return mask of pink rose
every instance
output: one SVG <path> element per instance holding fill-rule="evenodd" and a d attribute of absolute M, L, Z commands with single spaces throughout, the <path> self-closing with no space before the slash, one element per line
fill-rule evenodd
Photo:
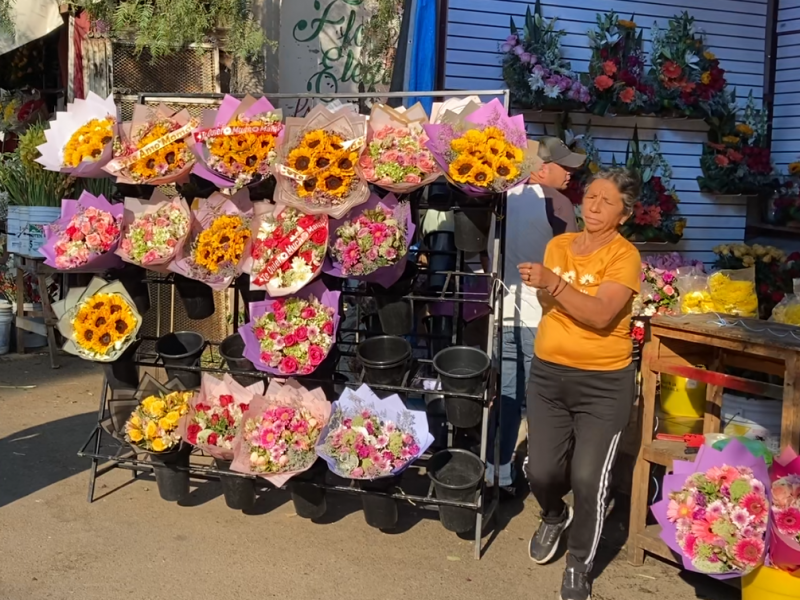
<path fill-rule="evenodd" d="M 279 365 L 279 371 L 284 374 L 293 374 L 298 370 L 299 366 L 298 361 L 294 357 L 288 356 L 282 359 Z"/>
<path fill-rule="evenodd" d="M 290 347 L 296 344 L 298 341 L 295 335 L 296 334 L 289 334 L 283 337 L 283 342 L 285 346 L 286 347 Z"/>
<path fill-rule="evenodd" d="M 86 240 L 87 244 L 91 246 L 96 247 L 100 246 L 101 242 L 101 237 L 97 233 L 93 232 L 87 235 Z"/>
<path fill-rule="evenodd" d="M 664 294 L 668 296 L 672 296 L 675 292 L 674 288 L 670 285 L 666 285 L 663 289 Z"/>
<path fill-rule="evenodd" d="M 278 322 L 282 322 L 285 321 L 287 316 L 285 310 L 282 309 L 278 311 L 273 312 L 275 317 Z"/>
<path fill-rule="evenodd" d="M 309 306 L 304 308 L 301 312 L 301 318 L 305 319 L 306 320 L 314 318 L 316 315 L 316 311 L 313 307 Z"/>
<path fill-rule="evenodd" d="M 261 362 L 264 364 L 270 364 L 270 363 L 272 359 L 271 354 L 267 352 L 262 352 L 260 356 Z"/>
<path fill-rule="evenodd" d="M 376 175 L 375 169 L 371 168 L 364 168 L 363 171 L 363 175 L 366 180 L 372 181 L 375 179 Z"/>
<path fill-rule="evenodd" d="M 323 361 L 325 357 L 325 353 L 322 348 L 316 345 L 311 345 L 308 351 L 309 361 L 312 366 L 317 366 Z"/>
<path fill-rule="evenodd" d="M 333 326 L 333 321 L 328 320 L 322 327 L 322 332 L 327 335 L 332 336 L 334 327 Z"/>
<path fill-rule="evenodd" d="M 360 166 L 365 169 L 374 169 L 374 162 L 371 156 L 367 154 L 363 154 L 359 161 Z"/>
<path fill-rule="evenodd" d="M 304 326 L 299 326 L 293 334 L 297 342 L 302 342 L 308 340 L 308 329 Z"/>
<path fill-rule="evenodd" d="M 405 176 L 404 182 L 405 180 L 405 183 L 413 184 L 417 184 L 421 182 L 421 180 L 420 176 L 414 173 L 410 173 Z"/>
<path fill-rule="evenodd" d="M 435 163 L 427 156 L 423 154 L 418 157 L 416 161 L 416 166 L 424 173 L 428 174 L 434 172 L 436 168 Z"/>
<path fill-rule="evenodd" d="M 400 158 L 400 153 L 395 150 L 389 150 L 381 157 L 383 163 L 398 163 Z"/>
<path fill-rule="evenodd" d="M 374 139 L 380 141 L 384 140 L 390 135 L 391 131 L 391 127 L 384 127 L 374 132 Z"/>

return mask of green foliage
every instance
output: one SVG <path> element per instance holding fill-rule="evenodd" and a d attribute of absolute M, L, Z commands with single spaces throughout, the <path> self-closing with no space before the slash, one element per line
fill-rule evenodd
<path fill-rule="evenodd" d="M 251 7 L 251 0 L 157 0 L 75 0 L 71 3 L 76 7 L 86 9 L 94 19 L 103 21 L 109 26 L 113 35 L 122 39 L 130 39 L 135 43 L 137 52 L 148 49 L 154 59 L 160 56 L 164 56 L 189 45 L 207 42 L 213 38 L 216 29 L 226 29 L 228 33 L 225 48 L 238 58 L 247 58 L 260 54 L 267 40 L 258 21 L 254 17 Z"/>
<path fill-rule="evenodd" d="M 391 81 L 394 58 L 394 54 L 398 41 L 404 3 L 403 0 L 375 0 L 365 4 L 369 14 L 364 23 L 363 30 L 363 42 L 359 59 L 361 78 L 367 91 L 373 91 L 381 84 L 388 85 Z"/>
<path fill-rule="evenodd" d="M 15 25 L 11 9 L 13 0 L 0 0 L 0 35 L 5 35 L 9 36 L 13 39 L 15 35 Z"/>

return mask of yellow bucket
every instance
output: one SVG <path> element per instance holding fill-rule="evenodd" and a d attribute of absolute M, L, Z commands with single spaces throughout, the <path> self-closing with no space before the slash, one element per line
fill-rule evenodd
<path fill-rule="evenodd" d="M 781 600 L 800 599 L 800 579 L 780 570 L 761 566 L 742 579 L 742 600 Z"/>
<path fill-rule="evenodd" d="M 667 374 L 661 374 L 661 389 L 660 394 L 662 411 L 669 416 L 701 418 L 704 416 L 706 397 L 706 384 L 687 379 L 683 377 Z"/>

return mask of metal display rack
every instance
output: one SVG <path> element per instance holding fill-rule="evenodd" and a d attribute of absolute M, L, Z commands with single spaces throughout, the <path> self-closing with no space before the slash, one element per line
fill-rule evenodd
<path fill-rule="evenodd" d="M 480 460 L 486 463 L 490 424 L 494 429 L 495 463 L 499 455 L 501 394 L 500 370 L 502 345 L 496 342 L 500 337 L 503 319 L 502 285 L 505 224 L 505 196 L 500 200 L 478 209 L 495 212 L 494 238 L 488 240 L 487 249 L 491 258 L 490 273 L 468 272 L 466 252 L 456 250 L 456 269 L 451 271 L 434 271 L 419 267 L 419 275 L 443 275 L 446 282 L 442 291 L 427 293 L 411 292 L 403 297 L 407 300 L 430 303 L 449 302 L 454 308 L 454 333 L 450 343 L 463 344 L 465 323 L 462 316 L 465 305 L 477 303 L 489 305 L 488 333 L 484 348 L 493 361 L 484 390 L 479 394 L 459 394 L 438 390 L 434 392 L 412 385 L 414 372 L 421 373 L 429 368 L 430 359 L 416 359 L 411 372 L 402 386 L 370 385 L 373 390 L 400 394 L 408 399 L 421 398 L 426 394 L 467 399 L 482 404 L 482 417 L 480 427 Z M 96 477 L 113 468 L 129 469 L 136 479 L 140 473 L 153 472 L 153 465 L 114 435 L 109 402 L 130 399 L 130 392 L 114 393 L 104 378 L 97 416 L 97 424 L 78 454 L 91 459 L 89 478 L 88 501 L 94 501 Z M 435 497 L 432 482 L 426 495 L 405 493 L 398 482 L 394 492 L 377 492 L 346 485 L 348 480 L 335 477 L 313 482 L 316 486 L 335 492 L 354 494 L 374 494 L 412 503 L 417 507 L 436 511 L 442 505 L 475 511 L 475 559 L 481 558 L 484 525 L 492 517 L 499 503 L 499 468 L 494 468 L 495 484 L 488 487 L 483 479 L 472 502 L 456 502 Z M 510 99 L 508 90 L 479 90 L 458 92 L 412 92 L 333 94 L 269 94 L 268 99 L 355 100 L 363 104 L 365 100 L 394 98 L 431 97 L 436 100 L 465 96 L 501 97 L 507 111 Z M 356 388 L 361 384 L 363 373 L 341 369 L 337 367 L 331 378 L 318 378 L 313 375 L 297 378 L 306 386 L 322 385 L 331 401 L 337 399 L 344 386 Z M 223 94 L 139 94 L 139 103 L 147 104 L 193 105 L 195 109 L 220 103 Z M 228 369 L 216 349 L 218 343 L 210 342 L 202 366 L 169 368 L 193 372 L 228 373 L 269 380 L 272 376 L 261 371 L 245 372 Z M 260 484 L 264 480 L 247 475 L 218 471 L 195 447 L 188 470 L 193 478 L 208 480 L 218 479 L 222 475 L 254 478 Z M 340 357 L 355 357 L 354 349 L 366 332 L 359 327 L 349 329 L 340 325 L 336 345 Z M 143 343 L 137 355 L 136 365 L 150 368 L 162 366 L 155 352 L 149 350 L 156 338 L 143 336 Z M 361 285 L 356 286 L 347 280 L 342 280 L 342 298 L 355 298 L 356 322 L 361 323 L 358 297 L 372 295 Z M 466 278 L 489 278 L 489 294 L 465 290 Z M 419 222 L 419 209 L 459 210 L 458 206 L 429 205 L 416 197 L 412 202 L 415 222 Z M 413 470 L 425 468 L 431 455 L 430 451 L 410 466 Z M 172 285 L 171 277 L 147 279 L 148 285 Z M 447 422 L 447 447 L 452 447 L 457 431 Z M 237 290 L 233 305 L 234 329 L 238 326 L 239 294 Z M 434 255 L 448 251 L 418 250 L 420 254 Z M 160 302 L 150 310 L 157 310 L 160 323 L 162 306 Z M 415 332 L 417 341 L 427 337 Z M 424 344 L 414 348 L 419 351 L 428 346 Z"/>

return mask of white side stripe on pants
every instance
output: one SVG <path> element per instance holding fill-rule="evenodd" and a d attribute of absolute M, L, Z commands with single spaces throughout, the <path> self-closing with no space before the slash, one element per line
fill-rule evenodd
<path fill-rule="evenodd" d="M 599 487 L 597 501 L 596 528 L 591 550 L 584 564 L 590 565 L 593 562 L 601 536 L 605 515 L 608 490 L 610 479 L 610 474 L 617 448 L 622 432 L 620 432 L 612 438 L 602 472 Z"/>

